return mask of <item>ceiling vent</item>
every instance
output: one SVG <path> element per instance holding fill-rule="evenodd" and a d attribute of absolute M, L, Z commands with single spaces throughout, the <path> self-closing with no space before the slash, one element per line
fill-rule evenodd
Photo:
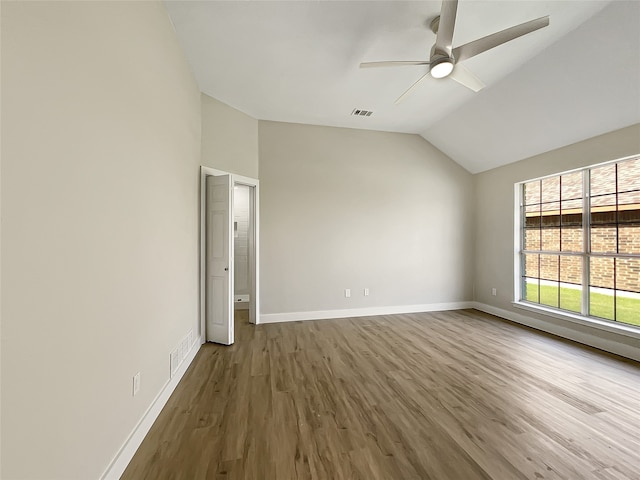
<path fill-rule="evenodd" d="M 371 111 L 360 109 L 354 109 L 351 113 L 352 116 L 363 116 L 367 117 L 371 116 L 373 112 Z"/>

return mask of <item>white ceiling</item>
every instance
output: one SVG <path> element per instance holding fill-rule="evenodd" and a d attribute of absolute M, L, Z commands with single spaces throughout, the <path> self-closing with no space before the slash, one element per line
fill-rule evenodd
<path fill-rule="evenodd" d="M 427 70 L 421 66 L 359 70 L 359 62 L 382 60 L 427 60 L 436 36 L 428 29 L 429 21 L 439 13 L 441 1 L 167 1 L 167 8 L 202 92 L 259 119 L 420 134 L 473 174 L 625 126 L 640 122 L 640 1 L 460 0 L 454 37 L 455 46 L 543 15 L 550 15 L 550 26 L 467 60 L 464 64 L 488 86 L 476 94 L 449 79 L 427 79 L 416 92 L 397 106 L 393 101 Z M 374 111 L 371 117 L 351 117 L 354 107 Z"/>

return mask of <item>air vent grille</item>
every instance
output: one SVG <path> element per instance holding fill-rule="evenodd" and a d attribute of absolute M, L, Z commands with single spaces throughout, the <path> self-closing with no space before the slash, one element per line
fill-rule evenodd
<path fill-rule="evenodd" d="M 356 107 L 351 113 L 352 116 L 363 116 L 368 117 L 372 115 L 373 113 L 374 112 L 362 109 L 357 109 Z"/>

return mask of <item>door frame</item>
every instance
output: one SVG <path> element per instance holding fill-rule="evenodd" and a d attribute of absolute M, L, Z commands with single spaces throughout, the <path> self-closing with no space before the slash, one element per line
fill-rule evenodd
<path fill-rule="evenodd" d="M 250 291 L 250 323 L 260 324 L 259 267 L 259 180 L 204 166 L 200 166 L 200 226 L 199 249 L 199 298 L 200 334 L 201 344 L 206 343 L 206 216 L 206 176 L 230 175 L 231 181 L 231 187 L 238 185 L 243 185 L 251 187 L 250 206 L 250 220 L 253 234 L 249 241 L 250 255 L 249 275 Z M 230 284 L 229 293 L 233 309 L 234 286 Z M 233 200 L 229 205 L 229 216 L 233 219 Z"/>

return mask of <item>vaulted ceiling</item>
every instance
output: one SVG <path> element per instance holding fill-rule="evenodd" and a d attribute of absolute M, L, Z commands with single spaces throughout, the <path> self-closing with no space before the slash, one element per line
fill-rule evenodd
<path fill-rule="evenodd" d="M 441 1 L 235 1 L 167 1 L 166 5 L 201 91 L 258 119 L 420 134 L 473 174 L 636 123 L 640 123 L 640 1 L 459 0 L 453 47 L 523 22 L 549 14 L 551 25 L 467 60 L 464 65 L 485 83 L 487 87 L 476 94 L 450 79 L 427 79 L 399 105 L 394 100 L 427 70 L 423 65 L 360 70 L 360 62 L 382 60 L 426 60 L 436 37 L 427 26 L 440 12 Z M 374 111 L 368 118 L 350 115 L 355 108 Z"/>

